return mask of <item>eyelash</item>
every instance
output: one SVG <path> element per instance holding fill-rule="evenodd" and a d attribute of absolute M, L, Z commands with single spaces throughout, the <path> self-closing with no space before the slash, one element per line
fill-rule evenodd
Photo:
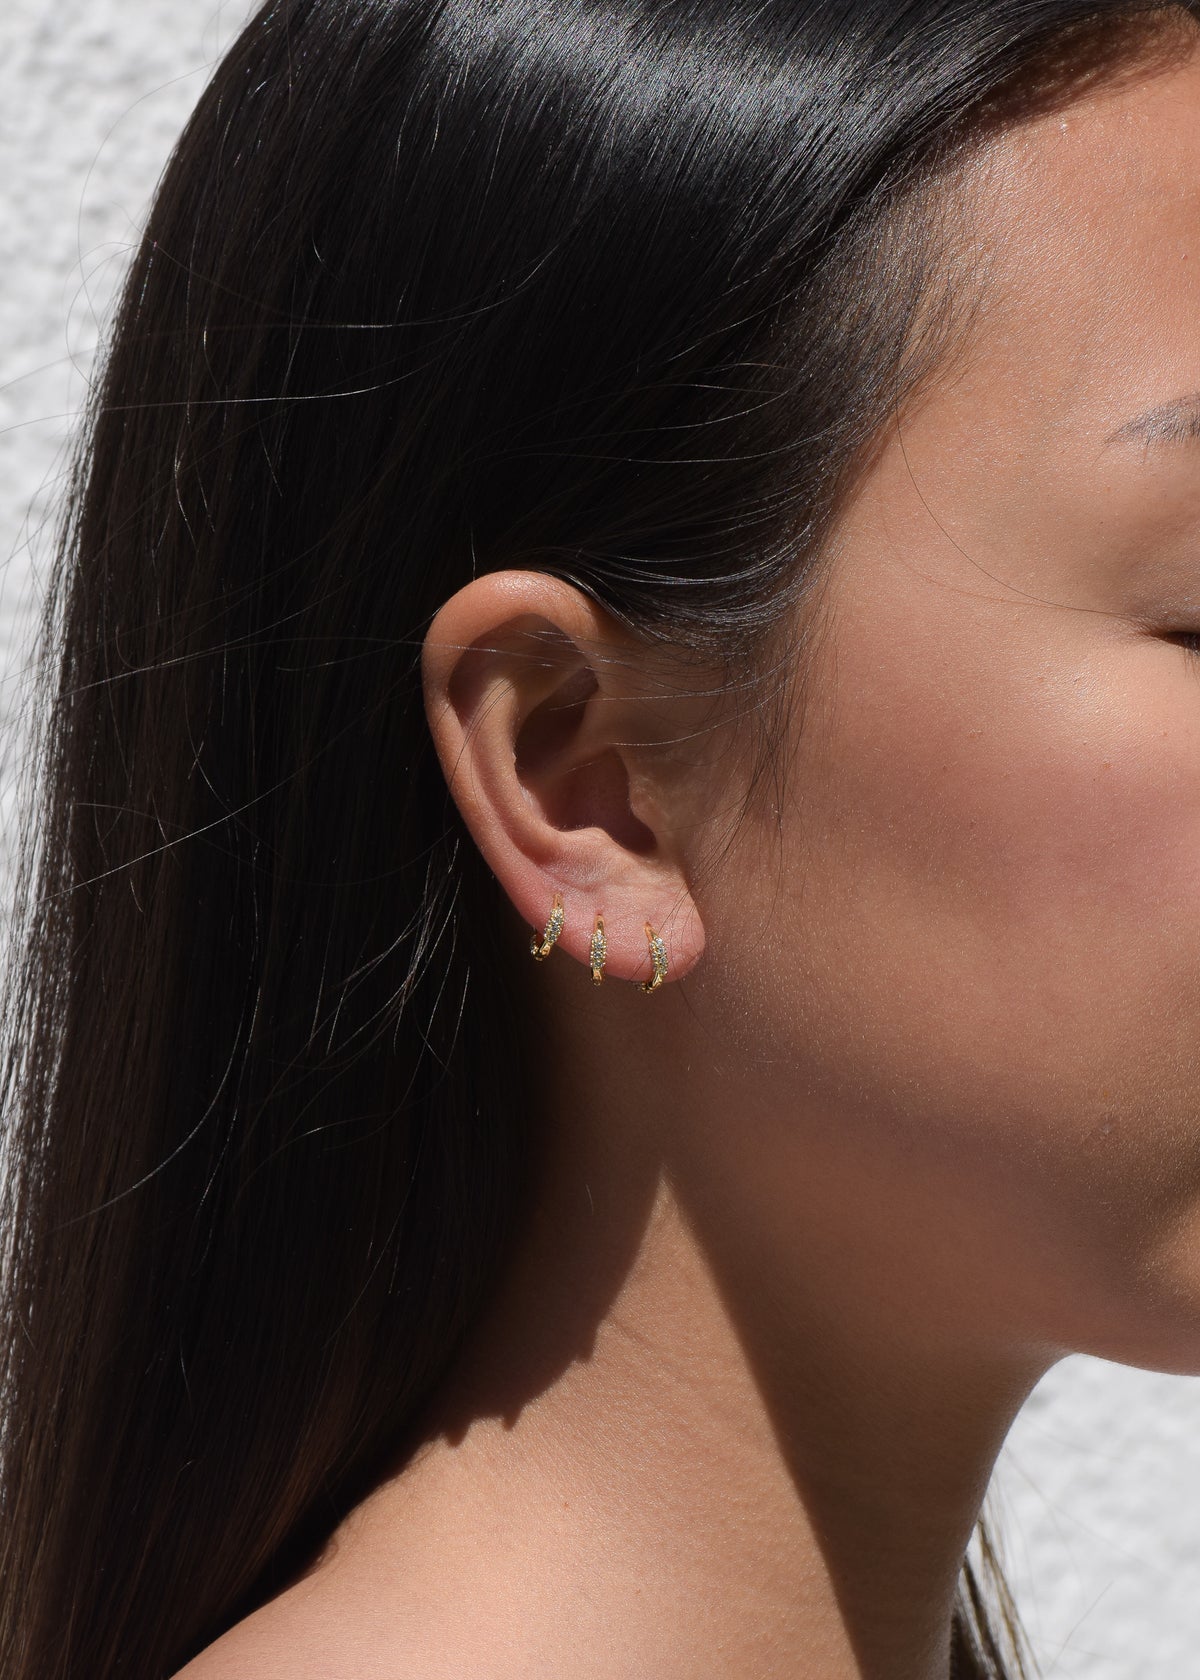
<path fill-rule="evenodd" d="M 1200 656 L 1200 631 L 1179 631 L 1165 633 L 1164 639 L 1181 646 L 1194 655 Z"/>

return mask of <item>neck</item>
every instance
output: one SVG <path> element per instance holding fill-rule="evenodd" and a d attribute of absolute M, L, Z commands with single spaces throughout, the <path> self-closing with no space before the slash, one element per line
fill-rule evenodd
<path fill-rule="evenodd" d="M 494 1672 L 499 1629 L 526 1673 L 654 1673 L 663 1680 L 805 1674 L 806 1680 L 948 1680 L 952 1608 L 962 1559 L 1004 1434 L 1045 1363 L 991 1360 L 942 1321 L 927 1296 L 904 1297 L 922 1282 L 845 1243 L 845 1221 L 829 1217 L 816 1166 L 801 1205 L 790 1207 L 799 1262 L 780 1266 L 770 1221 L 739 1217 L 732 1182 L 697 1171 L 707 1200 L 663 1156 L 650 1127 L 579 1116 L 578 1081 L 569 1128 L 552 1126 L 532 1216 L 494 1302 L 422 1422 L 423 1444 L 400 1478 L 379 1488 L 345 1536 L 393 1558 L 410 1605 L 445 1606 L 430 1646 L 445 1663 L 445 1623 L 457 1625 L 464 1669 Z M 406 1611 L 407 1638 L 420 1644 L 425 1618 Z"/>

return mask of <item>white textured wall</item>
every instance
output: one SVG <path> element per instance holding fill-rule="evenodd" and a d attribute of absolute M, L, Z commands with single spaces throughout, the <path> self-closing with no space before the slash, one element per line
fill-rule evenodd
<path fill-rule="evenodd" d="M 71 414 L 79 404 L 105 310 L 166 155 L 215 58 L 249 10 L 238 0 L 0 0 L 0 717 L 12 714 L 45 545 L 44 528 Z M 1058 1366 L 1035 1392 L 1011 1435 L 992 1490 L 1012 1579 L 1044 1673 L 1064 1680 L 1200 1680 L 1200 1380 L 1158 1376 L 1077 1357 Z"/>
<path fill-rule="evenodd" d="M 24 635 L 47 553 L 45 522 L 52 505 L 72 413 L 82 400 L 99 330 L 165 159 L 217 56 L 252 10 L 245 0 L 0 0 L 0 767 L 0 822 L 12 799 L 11 756 L 21 744 L 8 722 L 20 710 Z M 0 861 L 7 856 L 9 829 L 0 829 Z"/>

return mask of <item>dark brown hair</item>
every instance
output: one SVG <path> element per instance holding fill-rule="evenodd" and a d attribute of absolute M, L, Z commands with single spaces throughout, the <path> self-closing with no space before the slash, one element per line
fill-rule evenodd
<path fill-rule="evenodd" d="M 475 981 L 518 960 L 494 942 L 496 887 L 449 799 L 422 710 L 419 648 L 432 614 L 473 573 L 519 563 L 567 577 L 646 641 L 759 677 L 760 747 L 747 788 L 776 770 L 775 681 L 761 654 L 780 613 L 803 604 L 841 487 L 932 351 L 914 327 L 929 268 L 903 217 L 994 96 L 1083 23 L 1102 39 L 1128 8 L 1085 0 L 268 0 L 226 55 L 173 152 L 133 262 L 79 443 L 47 611 L 4 1016 L 3 1332 L 0 1336 L 0 1669 L 8 1680 L 160 1680 L 286 1584 L 388 1465 L 403 1461 L 407 1430 L 485 1304 L 521 1217 L 530 1159 L 528 1035 L 508 989 Z M 954 1629 L 956 1676 L 1003 1675 L 1006 1659 L 969 1568 Z"/>

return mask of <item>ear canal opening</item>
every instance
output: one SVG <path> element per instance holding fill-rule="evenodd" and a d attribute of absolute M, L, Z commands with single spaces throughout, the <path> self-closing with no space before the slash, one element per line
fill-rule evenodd
<path fill-rule="evenodd" d="M 516 745 L 516 769 L 522 780 L 536 775 L 540 767 L 549 765 L 560 758 L 580 728 L 586 703 L 599 687 L 595 674 L 585 663 L 572 671 L 547 698 L 539 703 L 523 721 Z"/>
<path fill-rule="evenodd" d="M 592 669 L 584 664 L 570 673 L 523 721 L 516 743 L 515 766 L 518 778 L 536 799 L 547 821 L 562 832 L 591 827 L 601 828 L 628 851 L 644 856 L 655 848 L 655 834 L 631 809 L 629 774 L 623 758 L 615 748 L 606 748 L 580 764 L 569 763 L 571 744 L 581 730 L 587 703 L 600 687 Z"/>

